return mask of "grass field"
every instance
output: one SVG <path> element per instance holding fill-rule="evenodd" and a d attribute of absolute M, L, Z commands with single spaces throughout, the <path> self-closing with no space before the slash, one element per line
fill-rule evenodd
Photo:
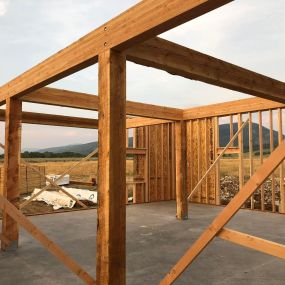
<path fill-rule="evenodd" d="M 75 163 L 81 159 L 79 158 L 67 158 L 45 159 L 38 159 L 29 159 L 28 161 L 36 165 L 41 165 L 46 167 L 46 174 L 60 174 L 70 167 Z M 91 181 L 92 178 L 97 176 L 98 160 L 90 160 L 85 162 L 84 162 L 77 167 L 70 173 L 71 177 L 71 180 L 86 181 Z M 239 176 L 239 162 L 238 158 L 224 158 L 220 160 L 221 177 L 226 175 Z M 131 178 L 133 174 L 133 160 L 131 159 L 126 160 L 127 178 Z M 244 168 L 244 175 L 249 177 L 249 160 L 246 155 L 243 162 Z M 254 171 L 260 166 L 260 160 L 258 156 L 253 159 Z M 266 159 L 266 157 L 263 158 Z"/>
<path fill-rule="evenodd" d="M 71 181 L 72 180 L 81 181 L 91 181 L 91 179 L 97 176 L 98 162 L 97 160 L 91 160 L 93 161 L 88 161 L 84 162 L 77 167 L 70 173 L 69 172 Z M 63 173 L 66 169 L 70 168 L 75 162 L 76 164 L 76 160 L 71 161 L 71 160 L 64 161 L 62 158 L 61 160 L 53 161 L 43 161 L 37 160 L 33 161 L 33 164 L 37 165 L 41 165 L 46 167 L 46 174 L 59 174 Z M 126 172 L 128 177 L 132 176 L 133 172 L 133 161 L 131 160 L 127 160 L 126 163 L 127 172 Z"/>

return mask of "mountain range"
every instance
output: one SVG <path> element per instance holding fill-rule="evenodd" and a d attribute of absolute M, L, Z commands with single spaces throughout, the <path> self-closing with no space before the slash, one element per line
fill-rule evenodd
<path fill-rule="evenodd" d="M 48 148 L 37 150 L 39 152 L 51 152 L 55 153 L 68 152 L 80 153 L 78 154 L 86 155 L 93 151 L 98 145 L 98 141 L 82 144 L 68 145 Z M 220 146 L 222 147 L 226 146 L 230 139 L 230 124 L 222 124 L 219 126 L 220 138 Z M 256 123 L 252 123 L 253 141 L 253 150 L 255 151 L 259 150 L 259 125 Z M 269 149 L 270 145 L 270 131 L 267 127 L 262 127 L 263 139 L 263 149 Z M 243 134 L 244 152 L 247 152 L 249 148 L 249 144 L 248 125 L 243 128 Z M 273 129 L 273 138 L 274 146 L 278 146 L 278 132 Z M 238 124 L 234 122 L 233 126 L 234 134 L 238 128 Z M 129 145 L 132 145 L 133 138 L 129 138 Z M 234 145 L 237 145 L 237 141 L 235 141 Z"/>

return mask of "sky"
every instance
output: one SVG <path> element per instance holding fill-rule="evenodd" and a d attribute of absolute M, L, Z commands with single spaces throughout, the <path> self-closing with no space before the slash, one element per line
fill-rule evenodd
<path fill-rule="evenodd" d="M 134 0 L 24 0 L 0 0 L 0 85 L 4 84 L 15 77 L 99 26 L 138 2 Z M 270 1 L 266 0 L 237 0 L 220 8 L 165 33 L 159 36 L 169 40 L 282 81 L 285 79 L 285 52 L 285 23 L 284 19 L 285 1 L 281 0 Z M 250 97 L 244 94 L 175 76 L 162 71 L 137 65 L 132 63 L 127 63 L 127 100 L 181 108 L 186 108 L 234 100 Z M 97 131 L 81 129 L 30 125 L 23 124 L 22 149 L 38 149 L 47 147 L 89 142 L 97 139 Z M 98 76 L 97 64 L 50 85 L 53 87 L 97 94 Z M 25 103 L 24 111 L 39 112 L 93 118 L 97 118 L 97 112 L 58 107 L 53 107 Z M 3 141 L 4 127 L 0 124 L 0 141 Z"/>

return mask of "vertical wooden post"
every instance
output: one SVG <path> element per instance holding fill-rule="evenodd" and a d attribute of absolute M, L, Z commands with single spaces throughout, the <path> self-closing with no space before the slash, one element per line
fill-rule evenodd
<path fill-rule="evenodd" d="M 186 180 L 186 123 L 183 121 L 175 122 L 175 143 L 176 175 L 176 193 L 177 215 L 177 219 L 182 220 L 188 219 L 188 203 L 187 199 Z"/>
<path fill-rule="evenodd" d="M 107 50 L 99 55 L 99 162 L 99 175 L 98 184 L 99 188 L 98 199 L 98 223 L 97 227 L 96 282 L 97 285 L 122 285 L 126 284 L 126 207 L 125 203 L 126 199 L 126 96 L 126 58 L 122 53 L 111 50 Z"/>
<path fill-rule="evenodd" d="M 234 134 L 232 133 L 234 133 L 233 128 L 233 115 L 230 115 L 230 140 L 231 140 Z"/>
<path fill-rule="evenodd" d="M 270 136 L 270 152 L 271 154 L 274 150 L 274 146 L 273 129 L 273 113 L 271 108 L 269 111 L 269 118 Z M 274 172 L 272 172 L 271 177 L 271 182 L 272 206 L 272 212 L 276 212 L 276 208 L 275 201 L 276 197 L 275 196 L 275 176 Z"/>
<path fill-rule="evenodd" d="M 282 162 L 279 167 L 280 179 L 280 199 L 279 212 L 281 213 L 285 213 L 285 198 L 284 179 L 284 167 L 283 162 Z M 282 113 L 282 109 L 279 108 L 278 111 L 278 137 L 279 145 L 282 143 L 283 139 L 283 130 Z"/>
<path fill-rule="evenodd" d="M 244 175 L 243 158 L 243 131 L 241 131 L 238 136 L 238 145 L 240 150 L 239 155 L 239 189 L 241 189 L 243 187 L 244 183 Z M 242 125 L 242 114 L 238 114 L 238 128 L 239 130 Z"/>
<path fill-rule="evenodd" d="M 145 135 L 145 146 L 147 150 L 146 149 L 145 164 L 145 170 L 144 174 L 145 184 L 145 202 L 149 202 L 150 177 L 150 157 L 149 140 L 149 126 L 146 126 L 145 129 L 146 134 Z"/>
<path fill-rule="evenodd" d="M 250 177 L 252 176 L 254 172 L 253 159 L 253 138 L 252 121 L 252 114 L 250 111 L 249 116 L 249 173 Z M 251 197 L 251 209 L 254 210 L 254 193 Z"/>
<path fill-rule="evenodd" d="M 216 186 L 215 201 L 216 205 L 220 205 L 221 204 L 220 191 L 220 163 L 219 161 L 216 165 Z M 219 142 L 219 117 L 215 117 L 215 160 L 218 156 L 218 155 L 217 151 L 220 145 Z"/>
<path fill-rule="evenodd" d="M 6 102 L 5 129 L 5 139 L 4 162 L 4 179 L 3 196 L 9 201 L 17 208 L 19 208 L 20 186 L 20 170 L 21 148 L 21 132 L 22 110 L 22 104 L 20 100 L 14 99 L 7 99 Z M 2 233 L 9 241 L 9 244 L 1 243 L 1 250 L 12 250 L 18 248 L 19 232 L 19 228 L 17 222 L 8 215 L 4 208 L 3 212 Z"/>
<path fill-rule="evenodd" d="M 262 116 L 262 112 L 260 111 L 258 112 L 259 124 L 259 143 L 260 161 L 260 165 L 264 164 L 263 163 L 263 131 L 262 127 L 263 123 Z M 264 189 L 264 185 L 262 184 L 260 188 L 261 192 L 261 210 L 264 211 L 265 209 Z"/>
<path fill-rule="evenodd" d="M 198 161 L 198 165 L 197 174 L 198 180 L 199 182 L 202 176 L 202 164 L 201 141 L 201 120 L 199 119 L 197 119 L 197 143 Z M 201 203 L 202 203 L 202 189 L 201 184 L 198 188 L 198 192 L 197 194 L 198 198 L 198 202 Z"/>
<path fill-rule="evenodd" d="M 205 125 L 205 134 L 204 132 L 205 138 L 205 147 L 204 158 L 205 164 L 205 168 L 207 171 L 209 167 L 210 153 L 210 149 L 208 135 L 208 120 L 206 117 L 204 121 Z M 209 188 L 208 177 L 206 177 L 205 186 L 205 187 L 206 204 L 209 204 Z"/>

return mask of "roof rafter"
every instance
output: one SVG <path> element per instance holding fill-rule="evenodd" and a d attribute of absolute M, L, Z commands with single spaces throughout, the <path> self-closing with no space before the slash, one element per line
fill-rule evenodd
<path fill-rule="evenodd" d="M 44 87 L 40 89 L 22 97 L 22 101 L 28 102 L 44 104 L 60 106 L 76 108 L 91 110 L 97 111 L 99 107 L 99 97 L 95 95 L 53 88 Z M 160 119 L 171 120 L 181 120 L 183 117 L 183 110 L 181 109 L 142 103 L 137 102 L 127 101 L 126 106 L 127 115 L 131 115 L 145 117 Z"/>
<path fill-rule="evenodd" d="M 157 35 L 217 8 L 234 0 L 146 0 L 141 2 L 126 11 L 57 53 L 47 59 L 6 84 L 0 88 L 0 102 L 2 102 L 7 98 L 27 94 L 93 64 L 97 62 L 99 53 L 111 48 L 124 50 L 134 45 L 156 36 Z"/>
<path fill-rule="evenodd" d="M 251 95 L 261 97 L 267 99 L 285 103 L 285 83 L 243 68 L 213 57 L 160 38 L 154 38 L 127 50 L 127 59 L 133 62 L 143 65 L 163 70 L 175 75 L 183 76 L 190 79 L 197 80 L 214 85 L 245 93 Z"/>

